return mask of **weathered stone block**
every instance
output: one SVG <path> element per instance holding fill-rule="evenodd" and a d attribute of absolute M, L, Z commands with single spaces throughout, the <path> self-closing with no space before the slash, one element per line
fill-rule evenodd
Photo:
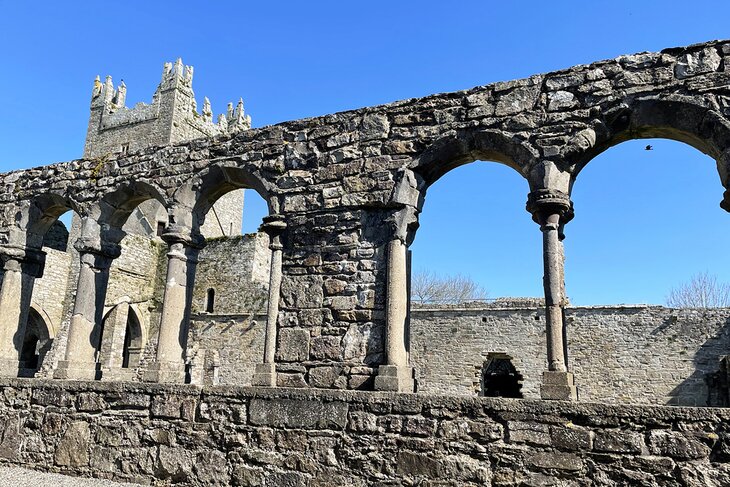
<path fill-rule="evenodd" d="M 252 399 L 249 408 L 250 422 L 254 425 L 262 425 L 276 427 L 289 427 L 309 429 L 317 428 L 326 429 L 344 429 L 347 424 L 348 405 L 341 402 L 324 402 L 300 400 L 278 399 Z"/>
<path fill-rule="evenodd" d="M 313 359 L 322 360 L 330 359 L 333 360 L 340 360 L 341 356 L 341 337 L 334 335 L 325 335 L 317 337 L 311 339 L 311 355 Z"/>
<path fill-rule="evenodd" d="M 537 423 L 511 421 L 507 423 L 508 441 L 512 443 L 526 443 L 544 446 L 549 446 L 551 442 L 549 426 L 545 424 Z"/>
<path fill-rule="evenodd" d="M 711 451 L 709 447 L 697 439 L 681 432 L 671 431 L 655 430 L 650 432 L 648 442 L 649 448 L 652 454 L 671 457 L 682 460 L 693 460 L 708 457 Z"/>
<path fill-rule="evenodd" d="M 554 469 L 568 471 L 580 471 L 583 467 L 583 461 L 577 455 L 569 453 L 553 452 L 537 452 L 527 456 L 528 463 L 535 467 L 547 469 Z"/>
<path fill-rule="evenodd" d="M 400 475 L 411 477 L 425 477 L 431 479 L 437 479 L 442 476 L 443 466 L 439 461 L 428 454 L 403 451 L 405 452 L 398 453 L 397 459 L 396 472 Z"/>
<path fill-rule="evenodd" d="M 96 412 L 104 410 L 107 408 L 106 402 L 101 395 L 94 393 L 81 393 L 78 397 L 76 402 L 76 406 L 79 411 L 88 412 Z"/>
<path fill-rule="evenodd" d="M 279 331 L 278 338 L 277 359 L 286 362 L 297 362 L 309 360 L 310 348 L 310 333 L 306 330 L 302 329 L 284 328 Z"/>
<path fill-rule="evenodd" d="M 593 436 L 591 431 L 574 425 L 568 426 L 550 426 L 550 436 L 552 445 L 557 448 L 562 450 L 577 451 L 581 451 L 591 450 L 593 446 Z"/>
<path fill-rule="evenodd" d="M 342 368 L 338 366 L 329 366 L 327 367 L 316 367 L 309 370 L 309 378 L 308 382 L 310 386 L 320 388 L 332 388 L 335 382 L 340 376 Z"/>
<path fill-rule="evenodd" d="M 70 424 L 67 429 L 57 447 L 54 454 L 54 463 L 59 466 L 80 467 L 87 466 L 89 462 L 90 431 L 89 424 L 85 422 L 78 421 Z"/>
<path fill-rule="evenodd" d="M 641 453 L 645 447 L 642 435 L 635 432 L 615 430 L 605 430 L 601 431 L 597 431 L 594 440 L 594 451 L 614 453 L 633 453 L 637 454 Z"/>
<path fill-rule="evenodd" d="M 297 276 L 292 276 L 284 274 L 282 281 L 281 290 L 282 303 L 284 307 L 297 309 L 304 308 L 321 308 L 324 297 L 322 276 L 315 275 Z"/>

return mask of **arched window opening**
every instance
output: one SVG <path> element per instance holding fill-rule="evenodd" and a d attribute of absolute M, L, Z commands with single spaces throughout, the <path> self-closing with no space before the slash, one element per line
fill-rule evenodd
<path fill-rule="evenodd" d="M 214 312 L 215 300 L 215 290 L 211 288 L 207 290 L 205 311 L 208 313 L 212 313 Z"/>
<path fill-rule="evenodd" d="M 130 306 L 128 313 L 125 330 L 124 340 L 122 354 L 122 368 L 134 368 L 139 365 L 143 349 L 142 336 L 142 328 L 138 316 Z"/>
<path fill-rule="evenodd" d="M 512 363 L 511 357 L 505 354 L 489 354 L 488 358 L 483 367 L 481 381 L 482 385 L 481 390 L 481 395 L 487 397 L 523 398 L 521 391 L 523 378 Z"/>

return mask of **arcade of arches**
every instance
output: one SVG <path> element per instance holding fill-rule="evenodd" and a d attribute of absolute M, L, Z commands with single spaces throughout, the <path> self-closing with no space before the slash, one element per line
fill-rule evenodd
<path fill-rule="evenodd" d="M 49 374 L 60 379 L 130 378 L 126 370 L 136 369 L 139 377 L 155 382 L 182 382 L 191 375 L 188 339 L 195 303 L 215 314 L 225 300 L 222 290 L 204 285 L 195 299 L 196 267 L 205 249 L 217 245 L 200 234 L 209 211 L 223 195 L 247 187 L 265 198 L 270 213 L 264 220 L 268 307 L 252 320 L 262 330 L 250 382 L 262 386 L 304 386 L 413 392 L 418 371 L 414 371 L 409 326 L 407 252 L 417 230 L 426 189 L 447 171 L 475 160 L 497 161 L 511 167 L 528 181 L 527 209 L 542 235 L 544 300 L 541 311 L 545 347 L 539 395 L 546 399 L 576 400 L 577 392 L 569 358 L 563 258 L 564 227 L 575 217 L 570 194 L 581 170 L 597 155 L 625 139 L 668 138 L 686 143 L 716 159 L 722 186 L 730 188 L 730 42 L 718 42 L 622 57 L 530 78 L 292 122 L 169 146 L 117 154 L 109 158 L 80 160 L 0 175 L 0 257 L 4 269 L 0 298 L 0 371 L 12 377 L 46 363 L 53 352 L 43 349 L 52 336 L 31 304 L 34 285 L 47 272 L 43 239 L 63 212 L 73 209 L 79 216 L 80 227 L 72 242 L 78 273 L 64 337 L 52 340 L 59 348 Z M 156 261 L 166 277 L 151 295 L 160 301 L 156 316 L 119 299 L 109 308 L 110 270 L 122 254 L 125 226 L 137 207 L 154 200 L 165 217 L 150 224 L 153 233 L 161 233 Z M 482 375 L 486 390 L 522 394 L 518 380 L 529 371 L 494 357 Z M 225 360 L 221 353 L 200 352 L 204 369 Z M 730 211 L 730 192 L 718 193 L 722 207 Z"/>

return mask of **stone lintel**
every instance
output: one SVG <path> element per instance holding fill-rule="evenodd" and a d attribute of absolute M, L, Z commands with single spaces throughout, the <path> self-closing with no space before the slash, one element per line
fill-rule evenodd
<path fill-rule="evenodd" d="M 256 364 L 252 380 L 252 386 L 269 387 L 276 387 L 277 383 L 276 366 L 272 363 L 265 363 L 261 364 Z"/>
<path fill-rule="evenodd" d="M 408 393 L 413 393 L 415 389 L 414 372 L 413 367 L 404 366 L 380 365 L 378 370 L 378 374 L 375 378 L 374 389 L 380 391 L 388 391 Z"/>
<path fill-rule="evenodd" d="M 96 363 L 90 363 L 64 360 L 58 362 L 57 368 L 54 372 L 53 377 L 56 379 L 79 380 L 95 380 L 97 376 Z"/>
<path fill-rule="evenodd" d="M 574 383 L 574 378 L 573 374 L 569 372 L 545 371 L 543 374 L 543 381 L 540 389 L 541 393 L 541 399 L 546 400 L 577 401 L 577 389 Z"/>

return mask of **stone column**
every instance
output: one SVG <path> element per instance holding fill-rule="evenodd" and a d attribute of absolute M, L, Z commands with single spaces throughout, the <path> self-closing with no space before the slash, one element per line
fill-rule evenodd
<path fill-rule="evenodd" d="M 270 271 L 270 277 L 268 295 L 267 320 L 265 334 L 264 359 L 262 364 L 257 364 L 251 384 L 257 386 L 276 387 L 276 370 L 275 359 L 277 336 L 277 328 L 282 271 L 282 256 L 283 246 L 281 242 L 281 234 L 286 228 L 286 224 L 280 215 L 272 215 L 265 218 L 261 229 L 269 235 L 271 252 Z"/>
<path fill-rule="evenodd" d="M 59 379 L 92 380 L 97 379 L 97 363 L 95 357 L 99 335 L 111 264 L 121 253 L 121 245 L 114 243 L 94 244 L 93 240 L 82 237 L 75 244 L 75 248 L 79 252 L 80 264 L 73 311 L 69 328 L 65 360 L 59 362 L 53 377 Z"/>
<path fill-rule="evenodd" d="M 406 347 L 406 323 L 408 312 L 408 297 L 407 244 L 398 237 L 391 240 L 388 245 L 386 312 L 386 339 L 385 348 L 387 364 L 379 366 L 378 373 L 375 379 L 375 389 L 383 391 L 414 392 L 413 368 L 409 366 L 408 353 Z"/>
<path fill-rule="evenodd" d="M 7 377 L 17 377 L 20 366 L 20 355 L 24 338 L 32 291 L 35 278 L 42 276 L 45 258 L 45 253 L 40 251 L 6 246 L 0 249 L 0 258 L 4 272 L 0 292 L 0 376 Z"/>
<path fill-rule="evenodd" d="M 185 383 L 185 356 L 190 313 L 194 286 L 194 279 L 198 256 L 202 243 L 184 235 L 167 233 L 162 236 L 169 246 L 167 270 L 156 357 L 155 361 L 148 369 L 145 374 L 145 380 L 150 382 L 173 383 Z"/>
<path fill-rule="evenodd" d="M 562 244 L 562 226 L 572 218 L 572 206 L 567 194 L 553 190 L 540 190 L 529 194 L 527 208 L 533 215 L 533 219 L 538 223 L 543 234 L 543 249 L 544 271 L 543 281 L 546 313 L 547 368 L 543 375 L 541 394 L 542 399 L 563 400 L 577 400 L 577 393 L 572 372 L 568 372 L 565 336 L 564 309 L 566 302 L 564 287 L 564 254 Z"/>

